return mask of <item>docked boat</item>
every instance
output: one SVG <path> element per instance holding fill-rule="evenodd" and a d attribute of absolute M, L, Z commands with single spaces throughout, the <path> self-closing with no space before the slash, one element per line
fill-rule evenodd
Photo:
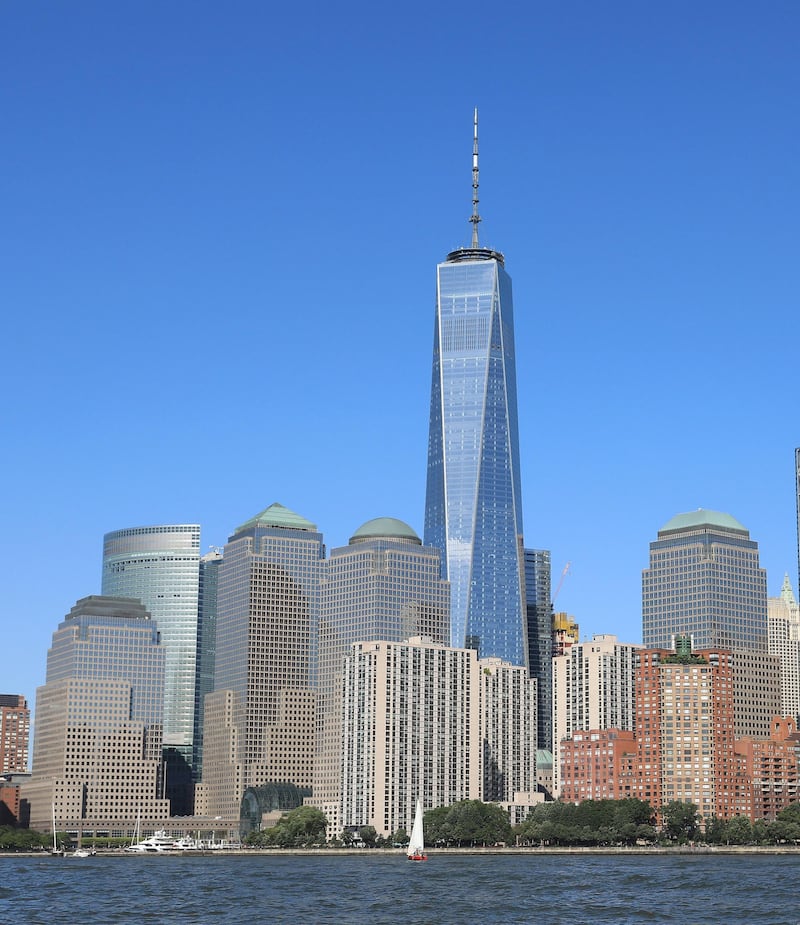
<path fill-rule="evenodd" d="M 176 839 L 172 836 L 168 836 L 164 830 L 159 830 L 150 836 L 125 848 L 126 852 L 139 853 L 156 854 L 176 851 Z"/>
<path fill-rule="evenodd" d="M 80 847 L 74 850 L 69 856 L 75 858 L 85 858 L 97 855 L 95 849 L 87 849 Z"/>
<path fill-rule="evenodd" d="M 424 849 L 423 815 L 421 802 L 418 798 L 416 805 L 415 815 L 410 839 L 407 848 L 407 859 L 411 861 L 428 861 Z"/>

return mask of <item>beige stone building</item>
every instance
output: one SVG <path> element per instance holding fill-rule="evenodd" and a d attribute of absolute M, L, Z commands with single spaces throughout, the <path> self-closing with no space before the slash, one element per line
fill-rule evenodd
<path fill-rule="evenodd" d="M 482 780 L 480 713 L 481 686 L 475 650 L 448 648 L 417 637 L 402 643 L 379 641 L 355 643 L 345 663 L 343 697 L 343 750 L 341 770 L 342 818 L 343 827 L 373 826 L 379 834 L 387 836 L 402 828 L 410 831 L 417 798 L 426 810 L 464 800 L 481 798 Z"/>
<path fill-rule="evenodd" d="M 313 781 L 315 700 L 312 687 L 311 666 L 316 637 L 320 580 L 324 559 L 323 539 L 314 524 L 276 503 L 238 527 L 225 547 L 218 578 L 215 690 L 205 700 L 203 778 L 196 791 L 196 813 L 213 817 L 236 818 L 245 788 L 273 782 L 290 783 L 310 792 Z"/>
<path fill-rule="evenodd" d="M 117 835 L 129 834 L 138 818 L 145 828 L 168 819 L 169 801 L 159 798 L 164 786 L 160 778 L 164 684 L 164 652 L 155 623 L 138 600 L 95 596 L 80 600 L 57 628 L 48 654 L 46 684 L 37 691 L 32 777 L 22 788 L 22 798 L 29 802 L 31 828 L 49 831 L 55 813 L 56 827 L 88 835 L 98 834 Z"/>
<path fill-rule="evenodd" d="M 324 572 L 320 601 L 319 637 L 317 667 L 317 740 L 313 794 L 313 803 L 326 814 L 330 835 L 340 834 L 342 726 L 342 685 L 344 663 L 353 643 L 366 639 L 400 642 L 414 636 L 425 636 L 440 644 L 449 641 L 449 584 L 440 577 L 440 555 L 437 549 L 425 546 L 410 526 L 394 518 L 377 518 L 364 523 L 351 537 L 348 546 L 332 550 Z"/>
<path fill-rule="evenodd" d="M 781 699 L 780 715 L 800 719 L 800 608 L 791 587 L 788 575 L 786 574 L 780 596 L 776 598 L 768 598 L 768 643 L 770 653 L 780 657 Z"/>
<path fill-rule="evenodd" d="M 537 681 L 529 677 L 526 668 L 512 665 L 498 658 L 479 659 L 478 668 L 481 682 L 480 713 L 480 731 L 483 763 L 481 799 L 487 802 L 514 803 L 518 793 L 530 794 L 537 790 Z"/>

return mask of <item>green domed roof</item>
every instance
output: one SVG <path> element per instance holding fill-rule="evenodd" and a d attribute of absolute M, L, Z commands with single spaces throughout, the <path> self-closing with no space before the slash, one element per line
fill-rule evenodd
<path fill-rule="evenodd" d="M 354 533 L 350 540 L 351 544 L 362 540 L 378 538 L 410 540 L 421 546 L 421 540 L 412 528 L 401 520 L 389 517 L 379 517 L 366 522 Z"/>
<path fill-rule="evenodd" d="M 235 534 L 256 526 L 278 527 L 286 529 L 305 530 L 314 532 L 318 531 L 316 525 L 278 503 L 274 503 L 267 508 L 244 523 L 235 530 Z"/>
<path fill-rule="evenodd" d="M 703 509 L 699 509 L 695 511 L 679 514 L 675 516 L 659 530 L 659 534 L 681 530 L 695 529 L 706 526 L 747 533 L 747 528 L 729 514 Z"/>

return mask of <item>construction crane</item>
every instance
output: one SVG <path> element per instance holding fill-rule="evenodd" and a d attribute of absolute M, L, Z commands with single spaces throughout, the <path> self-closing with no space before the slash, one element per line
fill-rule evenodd
<path fill-rule="evenodd" d="M 552 601 L 553 607 L 555 610 L 555 602 L 558 596 L 563 585 L 565 579 L 571 567 L 571 561 L 568 561 L 562 570 L 560 578 L 554 595 Z"/>

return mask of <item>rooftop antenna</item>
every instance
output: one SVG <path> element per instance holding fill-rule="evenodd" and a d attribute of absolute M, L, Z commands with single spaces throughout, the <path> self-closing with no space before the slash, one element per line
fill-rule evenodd
<path fill-rule="evenodd" d="M 478 165 L 478 110 L 476 106 L 474 113 L 474 137 L 473 156 L 472 179 L 473 194 L 472 203 L 473 208 L 471 216 L 469 220 L 472 225 L 472 239 L 471 248 L 479 248 L 478 233 L 478 224 L 481 220 L 478 211 L 479 166 Z"/>

